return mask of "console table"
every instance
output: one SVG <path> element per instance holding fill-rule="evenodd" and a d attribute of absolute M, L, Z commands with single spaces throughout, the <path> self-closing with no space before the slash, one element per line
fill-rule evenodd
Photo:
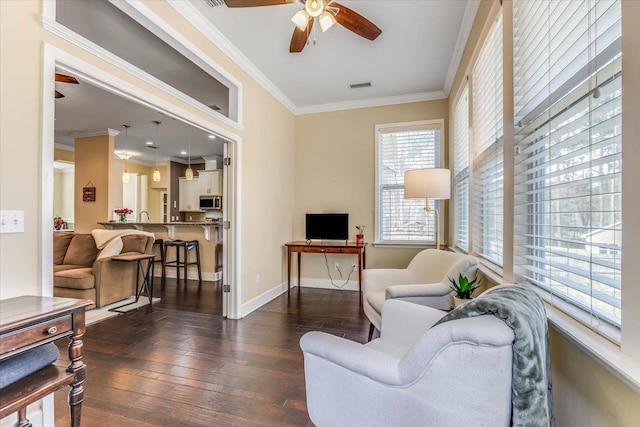
<path fill-rule="evenodd" d="M 26 419 L 26 406 L 67 385 L 70 385 L 68 401 L 70 407 L 72 427 L 80 426 L 81 408 L 84 394 L 83 385 L 86 375 L 86 367 L 82 360 L 83 343 L 81 339 L 85 332 L 85 308 L 93 303 L 91 301 L 66 298 L 27 296 L 23 296 L 0 301 L 0 361 L 14 356 L 19 357 L 22 352 L 69 336 L 68 356 L 71 362 L 67 369 L 52 365 L 38 371 L 2 389 L 0 393 L 0 419 L 17 411 L 19 418 L 18 426 L 31 426 L 30 422 Z"/>
<path fill-rule="evenodd" d="M 298 256 L 297 262 L 298 284 L 300 288 L 301 257 L 302 253 L 348 254 L 354 254 L 358 255 L 358 270 L 359 292 L 360 304 L 362 304 L 362 271 L 366 266 L 366 243 L 358 244 L 354 242 L 319 242 L 295 241 L 286 244 L 287 250 L 287 276 L 288 296 L 290 296 L 290 291 L 291 261 L 292 253 L 297 252 Z"/>

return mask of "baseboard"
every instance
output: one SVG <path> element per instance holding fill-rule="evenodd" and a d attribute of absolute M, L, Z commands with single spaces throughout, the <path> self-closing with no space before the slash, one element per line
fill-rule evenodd
<path fill-rule="evenodd" d="M 241 307 L 241 318 L 242 318 L 266 304 L 287 291 L 287 286 L 286 281 L 278 285 L 245 303 Z"/>
<path fill-rule="evenodd" d="M 338 287 L 345 283 L 344 280 L 338 279 L 334 279 L 333 283 L 339 286 L 335 286 L 332 284 L 330 279 L 308 278 L 303 277 L 301 280 L 301 287 L 315 288 L 324 289 L 343 290 L 348 291 L 359 291 L 359 284 L 358 280 L 351 280 L 342 287 Z M 292 279 L 292 287 L 297 286 L 297 279 Z"/>
<path fill-rule="evenodd" d="M 214 272 L 206 272 L 202 271 L 202 280 L 207 281 L 216 281 L 222 279 L 222 271 Z M 197 270 L 189 268 L 188 273 L 188 280 L 198 280 L 198 275 Z M 166 270 L 166 278 L 170 278 L 174 279 L 178 276 L 175 268 L 171 268 Z M 160 266 L 156 266 L 154 270 L 154 277 L 161 277 L 162 273 L 162 270 Z"/>

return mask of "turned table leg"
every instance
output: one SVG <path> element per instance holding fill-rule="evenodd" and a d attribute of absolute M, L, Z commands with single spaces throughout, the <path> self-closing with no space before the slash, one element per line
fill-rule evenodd
<path fill-rule="evenodd" d="M 74 328 L 74 335 L 70 336 L 70 341 L 68 349 L 69 358 L 71 362 L 66 371 L 74 374 L 74 380 L 71 384 L 68 399 L 68 403 L 70 407 L 71 419 L 71 427 L 80 427 L 81 423 L 81 410 L 84 393 L 83 384 L 86 377 L 86 366 L 82 360 L 83 348 L 82 338 L 85 332 L 85 323 L 84 319 L 85 315 L 84 310 L 80 313 L 76 313 L 73 320 Z"/>

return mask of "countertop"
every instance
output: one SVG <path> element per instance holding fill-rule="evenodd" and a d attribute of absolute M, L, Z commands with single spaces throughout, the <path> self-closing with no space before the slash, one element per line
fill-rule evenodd
<path fill-rule="evenodd" d="M 99 222 L 98 224 L 105 226 L 221 226 L 223 221 L 188 221 L 186 222 L 125 222 Z"/>

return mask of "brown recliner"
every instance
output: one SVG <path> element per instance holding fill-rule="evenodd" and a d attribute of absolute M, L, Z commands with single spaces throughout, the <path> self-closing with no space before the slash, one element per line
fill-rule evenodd
<path fill-rule="evenodd" d="M 54 296 L 84 299 L 89 299 L 94 301 L 96 307 L 101 307 L 126 298 L 134 294 L 136 280 L 137 264 L 114 261 L 109 257 L 97 259 L 100 253 L 91 234 L 59 233 L 54 233 Z M 135 235 L 122 236 L 123 246 L 120 254 L 133 253 L 152 253 L 153 238 L 148 235 Z"/>

